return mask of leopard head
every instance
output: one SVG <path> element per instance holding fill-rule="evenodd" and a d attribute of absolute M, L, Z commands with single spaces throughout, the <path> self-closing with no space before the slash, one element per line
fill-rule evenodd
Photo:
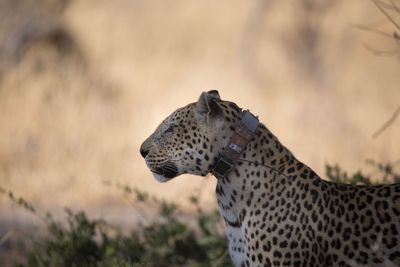
<path fill-rule="evenodd" d="M 211 167 L 215 160 L 219 155 L 222 149 L 227 143 L 234 130 L 234 127 L 240 119 L 240 108 L 231 102 L 221 100 L 218 91 L 213 90 L 201 94 L 197 102 L 188 105 L 178 109 L 166 118 L 144 142 L 141 146 L 140 152 L 145 160 L 148 167 L 158 181 L 165 182 L 184 173 L 204 176 L 210 172 Z"/>

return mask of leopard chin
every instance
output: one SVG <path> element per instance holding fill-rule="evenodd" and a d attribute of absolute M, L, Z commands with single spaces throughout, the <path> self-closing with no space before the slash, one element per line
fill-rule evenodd
<path fill-rule="evenodd" d="M 155 179 L 159 182 L 164 183 L 172 179 L 170 178 L 168 178 L 160 174 L 156 173 L 153 172 L 153 175 Z"/>
<path fill-rule="evenodd" d="M 152 171 L 153 175 L 157 181 L 162 182 L 166 182 L 177 176 L 178 176 L 179 171 L 177 166 L 174 164 L 169 162 L 167 163 L 162 165 L 153 170 Z"/>

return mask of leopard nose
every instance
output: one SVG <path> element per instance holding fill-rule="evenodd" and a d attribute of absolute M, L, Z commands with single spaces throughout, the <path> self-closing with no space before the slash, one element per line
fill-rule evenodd
<path fill-rule="evenodd" d="M 150 151 L 142 148 L 140 148 L 140 153 L 144 159 L 148 154 L 149 152 Z"/>

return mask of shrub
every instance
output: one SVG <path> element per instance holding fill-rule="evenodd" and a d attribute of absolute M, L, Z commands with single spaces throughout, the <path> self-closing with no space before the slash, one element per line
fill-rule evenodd
<path fill-rule="evenodd" d="M 205 213 L 198 204 L 198 196 L 194 196 L 189 199 L 198 211 L 193 216 L 192 222 L 176 214 L 181 212 L 176 204 L 159 199 L 137 189 L 123 185 L 106 182 L 106 186 L 115 186 L 134 202 L 157 208 L 159 219 L 151 221 L 145 224 L 140 224 L 128 235 L 122 234 L 121 230 L 111 226 L 105 221 L 88 218 L 84 212 L 75 212 L 66 208 L 66 223 L 58 222 L 49 215 L 43 216 L 39 215 L 34 206 L 24 199 L 16 197 L 13 193 L 0 188 L 0 193 L 7 194 L 11 200 L 31 212 L 37 215 L 44 221 L 47 231 L 46 237 L 39 241 L 37 247 L 29 253 L 25 262 L 16 265 L 22 267 L 41 267 L 45 266 L 70 267 L 131 267 L 154 266 L 160 267 L 187 266 L 210 266 L 217 267 L 232 266 L 227 251 L 227 242 L 223 231 L 218 230 L 222 222 L 217 209 Z M 326 174 L 329 179 L 335 182 L 355 184 L 374 184 L 377 179 L 372 175 L 367 175 L 360 171 L 349 175 L 337 165 L 326 164 Z M 378 174 L 383 182 L 400 182 L 400 174 L 395 171 L 396 163 L 385 164 L 368 161 L 374 170 L 374 175 Z"/>
<path fill-rule="evenodd" d="M 15 197 L 12 193 L 8 193 L 10 199 L 24 208 L 37 215 L 43 220 L 46 226 L 47 234 L 35 249 L 30 252 L 25 263 L 18 264 L 19 267 L 42 267 L 46 266 L 69 267 L 114 267 L 119 266 L 124 267 L 155 266 L 159 267 L 182 266 L 213 266 L 217 267 L 232 266 L 227 251 L 227 242 L 223 232 L 217 230 L 221 221 L 218 211 L 203 212 L 199 207 L 195 197 L 190 199 L 199 208 L 194 219 L 194 225 L 176 215 L 178 208 L 176 204 L 160 200 L 136 189 L 125 186 L 116 185 L 127 194 L 134 195 L 136 201 L 140 201 L 147 205 L 153 205 L 157 207 L 159 220 L 153 221 L 145 225 L 140 224 L 128 235 L 122 234 L 120 230 L 113 227 L 103 220 L 90 219 L 84 212 L 75 212 L 70 209 L 66 209 L 66 223 L 59 222 L 53 219 L 51 215 L 41 216 L 32 205 L 22 198 Z"/>
<path fill-rule="evenodd" d="M 399 165 L 400 161 L 392 163 L 378 163 L 372 160 L 367 160 L 367 164 L 371 166 L 373 171 L 372 174 L 366 174 L 359 170 L 349 176 L 346 171 L 344 171 L 337 165 L 326 164 L 325 169 L 326 175 L 328 179 L 334 182 L 341 183 L 351 184 L 356 185 L 371 185 L 381 183 L 400 183 L 400 173 L 396 172 L 395 167 Z"/>

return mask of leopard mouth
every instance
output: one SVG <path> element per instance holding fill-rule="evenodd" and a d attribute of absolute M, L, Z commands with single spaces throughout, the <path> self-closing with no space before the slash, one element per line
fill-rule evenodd
<path fill-rule="evenodd" d="M 151 170 L 156 179 L 161 182 L 165 182 L 177 176 L 178 176 L 179 171 L 178 168 L 175 164 L 171 163 L 167 163 L 153 169 L 152 167 Z"/>

